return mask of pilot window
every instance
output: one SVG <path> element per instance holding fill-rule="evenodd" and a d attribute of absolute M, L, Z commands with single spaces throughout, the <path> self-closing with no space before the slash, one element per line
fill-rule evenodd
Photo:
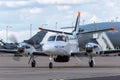
<path fill-rule="evenodd" d="M 57 36 L 50 36 L 48 39 L 48 41 L 55 41 L 55 37 Z"/>
<path fill-rule="evenodd" d="M 57 37 L 56 41 L 66 41 L 66 37 L 64 36 L 60 36 L 62 35 L 58 36 Z"/>

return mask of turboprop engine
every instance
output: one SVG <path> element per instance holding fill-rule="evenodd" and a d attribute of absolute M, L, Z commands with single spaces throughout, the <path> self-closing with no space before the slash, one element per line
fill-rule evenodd
<path fill-rule="evenodd" d="M 18 54 L 20 55 L 27 56 L 32 55 L 32 54 L 35 50 L 35 48 L 33 46 L 26 43 L 21 43 L 17 46 Z"/>
<path fill-rule="evenodd" d="M 99 55 L 100 53 L 101 50 L 102 52 L 102 48 L 100 47 L 101 46 L 95 43 L 90 42 L 86 44 L 85 49 L 87 53 L 87 55 Z"/>

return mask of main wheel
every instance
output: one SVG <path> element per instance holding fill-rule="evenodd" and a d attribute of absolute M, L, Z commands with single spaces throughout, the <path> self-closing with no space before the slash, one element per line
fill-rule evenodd
<path fill-rule="evenodd" d="M 35 67 L 36 65 L 36 61 L 34 59 L 31 63 L 31 67 Z"/>
<path fill-rule="evenodd" d="M 92 60 L 90 61 L 89 62 L 89 66 L 92 67 L 94 66 L 94 61 Z"/>
<path fill-rule="evenodd" d="M 53 68 L 53 65 L 51 61 L 49 64 L 49 67 L 50 69 Z"/>

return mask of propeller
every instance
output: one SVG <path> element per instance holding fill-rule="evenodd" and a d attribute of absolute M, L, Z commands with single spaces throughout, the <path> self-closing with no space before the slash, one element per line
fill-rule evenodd
<path fill-rule="evenodd" d="M 9 40 L 13 43 L 18 52 L 14 54 L 13 60 L 18 61 L 20 61 L 20 55 L 21 55 L 19 51 L 20 49 L 18 41 L 16 37 L 15 38 L 15 34 L 14 36 L 13 34 L 9 36 Z"/>
<path fill-rule="evenodd" d="M 20 56 L 16 56 L 20 53 L 16 53 L 13 58 L 13 60 L 18 61 L 20 61 Z"/>
<path fill-rule="evenodd" d="M 94 43 L 90 42 L 86 44 L 85 49 L 86 47 L 86 52 L 92 54 L 96 54 L 97 55 L 101 53 L 99 52 L 103 50 L 102 49 L 99 44 Z"/>

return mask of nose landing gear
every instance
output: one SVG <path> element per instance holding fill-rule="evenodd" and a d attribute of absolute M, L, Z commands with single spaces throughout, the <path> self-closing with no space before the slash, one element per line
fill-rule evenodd
<path fill-rule="evenodd" d="M 53 62 L 52 64 L 53 58 L 51 55 L 49 59 L 50 60 L 49 67 L 51 70 L 53 67 Z"/>

